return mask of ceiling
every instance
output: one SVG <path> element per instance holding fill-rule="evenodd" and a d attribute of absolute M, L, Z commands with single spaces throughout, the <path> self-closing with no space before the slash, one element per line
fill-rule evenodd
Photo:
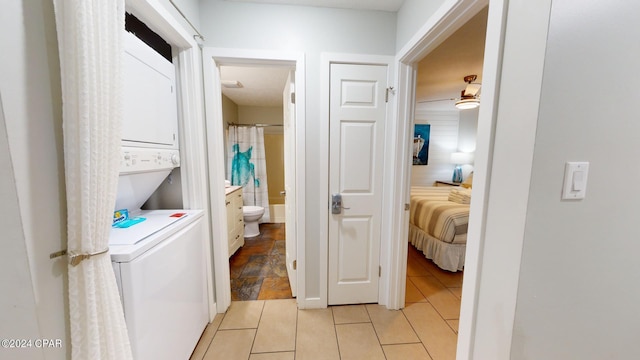
<path fill-rule="evenodd" d="M 306 6 L 338 8 L 367 10 L 376 10 L 393 12 L 397 12 L 404 2 L 406 0 L 227 0 L 225 1 L 240 2 L 261 3 Z"/>
<path fill-rule="evenodd" d="M 286 66 L 220 66 L 220 73 L 222 84 L 226 81 L 239 81 L 243 86 L 239 88 L 228 88 L 222 85 L 222 93 L 230 99 L 236 104 L 240 106 L 283 107 L 283 93 L 286 81 L 291 68 Z"/>
<path fill-rule="evenodd" d="M 456 98 L 461 96 L 460 92 L 467 86 L 463 79 L 467 75 L 477 75 L 476 83 L 482 83 L 482 76 L 487 16 L 489 11 L 486 8 L 482 10 L 425 57 L 418 63 L 416 97 L 418 103 L 428 101 L 431 108 L 441 107 L 446 108 L 453 108 L 453 101 L 445 101 L 431 102 L 434 100 Z"/>
<path fill-rule="evenodd" d="M 418 75 L 416 91 L 416 99 L 419 104 L 428 101 L 427 106 L 433 109 L 448 109 L 453 108 L 453 101 L 433 101 L 431 100 L 448 99 L 459 97 L 466 85 L 463 80 L 464 76 L 474 74 L 478 76 L 476 82 L 481 84 L 484 49 L 484 42 L 486 31 L 487 11 L 486 7 L 454 33 L 435 49 L 426 56 L 418 65 Z M 243 88 L 233 89 L 222 87 L 222 93 L 239 106 L 256 106 L 277 107 L 282 106 L 282 94 L 290 67 L 276 66 L 220 66 L 221 80 L 238 81 L 242 84 Z M 347 4 L 354 6 L 374 5 L 381 3 L 401 3 L 401 0 L 338 0 L 334 1 L 324 0 L 251 0 L 251 2 L 305 4 L 309 3 L 330 5 L 334 3 Z M 226 0 L 230 1 L 250 1 L 248 0 Z"/>

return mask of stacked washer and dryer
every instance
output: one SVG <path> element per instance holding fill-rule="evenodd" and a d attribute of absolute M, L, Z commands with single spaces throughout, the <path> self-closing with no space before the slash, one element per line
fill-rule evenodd
<path fill-rule="evenodd" d="M 121 297 L 134 360 L 189 359 L 208 321 L 208 305 L 203 210 L 169 209 L 141 210 L 142 206 L 166 179 L 173 169 L 180 166 L 180 153 L 177 134 L 178 128 L 175 87 L 175 66 L 131 33 L 126 33 L 124 69 L 125 81 L 123 131 L 118 189 L 115 210 L 126 209 L 133 225 L 126 227 L 113 227 L 110 236 L 110 253 Z"/>

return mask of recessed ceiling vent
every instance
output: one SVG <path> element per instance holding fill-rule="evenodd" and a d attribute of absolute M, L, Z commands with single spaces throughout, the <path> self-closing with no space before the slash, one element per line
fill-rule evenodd
<path fill-rule="evenodd" d="M 237 80 L 222 80 L 221 83 L 222 86 L 226 88 L 242 88 L 243 86 L 241 82 Z"/>

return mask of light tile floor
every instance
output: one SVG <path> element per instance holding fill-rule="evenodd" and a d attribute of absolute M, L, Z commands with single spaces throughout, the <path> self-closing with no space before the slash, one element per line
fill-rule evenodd
<path fill-rule="evenodd" d="M 462 272 L 452 273 L 439 269 L 410 245 L 408 260 L 406 306 L 402 311 L 387 310 L 384 306 L 371 304 L 365 305 L 333 306 L 326 309 L 308 310 L 298 310 L 295 299 L 244 301 L 234 301 L 226 314 L 219 314 L 205 330 L 192 356 L 191 360 L 299 360 L 310 359 L 315 360 L 388 359 L 415 359 L 440 360 L 455 359 L 462 278 Z"/>

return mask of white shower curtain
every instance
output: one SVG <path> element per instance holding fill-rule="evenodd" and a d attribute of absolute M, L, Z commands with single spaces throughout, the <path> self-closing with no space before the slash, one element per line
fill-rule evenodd
<path fill-rule="evenodd" d="M 228 135 L 228 169 L 227 173 L 232 185 L 243 186 L 243 199 L 244 205 L 250 205 L 265 207 L 265 212 L 259 223 L 270 222 L 267 179 L 263 128 L 257 127 L 229 126 Z"/>
<path fill-rule="evenodd" d="M 132 359 L 122 307 L 108 251 L 109 234 L 115 203 L 118 175 L 120 144 L 120 125 L 122 113 L 122 69 L 124 18 L 124 0 L 54 0 L 61 72 L 65 171 L 67 198 L 67 223 L 69 264 L 69 304 L 72 359 Z"/>

